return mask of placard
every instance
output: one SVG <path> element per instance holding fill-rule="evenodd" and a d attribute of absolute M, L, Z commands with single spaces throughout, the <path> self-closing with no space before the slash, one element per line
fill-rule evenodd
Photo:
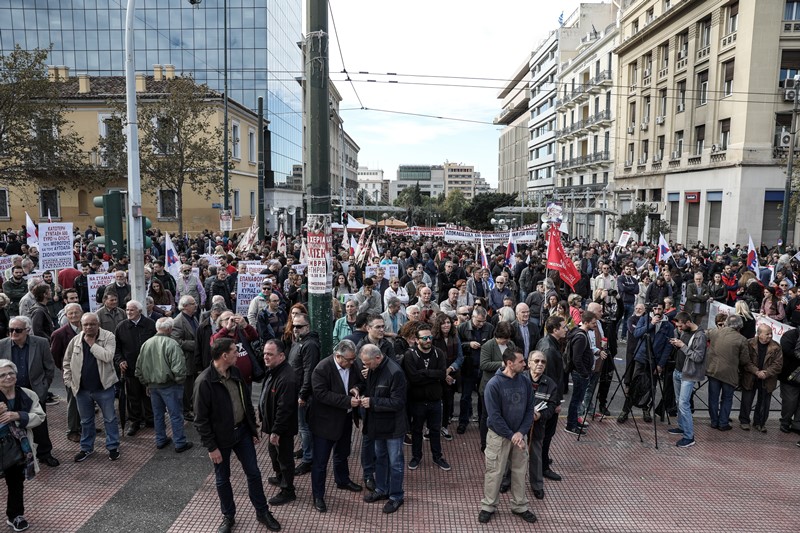
<path fill-rule="evenodd" d="M 764 324 L 768 325 L 771 329 L 773 333 L 773 341 L 780 342 L 781 337 L 795 327 L 771 319 L 764 315 L 756 313 L 753 313 L 757 326 Z M 709 306 L 708 321 L 708 329 L 715 329 L 715 317 L 720 313 L 724 313 L 730 316 L 736 312 L 734 308 L 715 301 L 711 301 Z"/>
<path fill-rule="evenodd" d="M 622 232 L 619 239 L 617 243 L 617 246 L 622 248 L 626 246 L 631 236 L 631 232 L 626 230 L 627 231 L 622 231 Z"/>
<path fill-rule="evenodd" d="M 232 215 L 231 210 L 221 210 L 219 215 L 220 227 L 220 231 L 232 231 Z"/>
<path fill-rule="evenodd" d="M 379 268 L 384 268 L 384 279 L 389 280 L 394 276 L 398 278 L 399 266 L 396 264 L 390 264 L 388 265 L 367 265 L 365 268 L 365 273 L 366 277 L 373 277 L 376 273 Z"/>
<path fill-rule="evenodd" d="M 248 312 L 249 306 L 251 302 L 259 293 L 261 289 L 261 283 L 266 277 L 266 275 L 247 273 L 249 274 L 239 274 L 237 278 L 236 313 L 242 316 L 246 317 Z"/>
<path fill-rule="evenodd" d="M 331 246 L 332 241 L 331 224 L 331 217 L 327 214 L 310 214 L 307 218 L 307 257 L 306 255 L 308 287 L 309 294 L 324 294 L 331 291 L 332 279 L 332 269 Z"/>
<path fill-rule="evenodd" d="M 89 274 L 87 278 L 90 311 L 94 312 L 101 307 L 102 304 L 96 302 L 96 297 L 98 289 L 115 281 L 114 273 L 103 273 L 99 274 Z"/>
<path fill-rule="evenodd" d="M 74 262 L 72 237 L 73 233 L 73 223 L 43 223 L 39 225 L 39 243 L 38 243 L 40 258 L 39 267 L 44 270 L 54 270 L 67 268 L 71 268 Z"/>
<path fill-rule="evenodd" d="M 0 275 L 4 275 L 2 274 L 13 265 L 13 255 L 7 255 L 5 256 L 0 256 Z"/>

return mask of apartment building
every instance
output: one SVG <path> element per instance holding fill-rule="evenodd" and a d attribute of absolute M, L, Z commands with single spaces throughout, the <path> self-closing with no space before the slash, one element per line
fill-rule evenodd
<path fill-rule="evenodd" d="M 795 76 L 800 70 L 800 0 L 745 1 L 727 0 L 626 0 L 623 4 L 620 33 L 621 43 L 617 48 L 619 67 L 613 80 L 619 94 L 615 157 L 616 193 L 623 211 L 643 201 L 657 209 L 651 217 L 667 219 L 670 227 L 669 239 L 686 243 L 747 243 L 748 236 L 773 246 L 779 237 L 781 204 L 784 200 L 785 171 L 782 159 L 788 150 Z M 790 221 L 789 241 L 793 242 L 794 220 Z"/>
<path fill-rule="evenodd" d="M 357 171 L 358 179 L 358 188 L 366 191 L 368 198 L 372 198 L 380 203 L 388 203 L 389 199 L 389 181 L 384 178 L 384 171 L 380 169 L 371 169 L 367 167 L 359 167 Z"/>
<path fill-rule="evenodd" d="M 515 193 L 522 194 L 527 191 L 527 178 L 528 148 L 529 134 L 528 130 L 529 87 L 531 76 L 529 65 L 530 53 L 528 58 L 516 68 L 511 78 L 498 94 L 497 98 L 502 100 L 502 110 L 493 120 L 494 124 L 503 126 L 498 145 L 498 192 L 511 194 Z"/>
<path fill-rule="evenodd" d="M 475 193 L 474 167 L 461 164 L 447 162 L 443 165 L 444 175 L 444 192 L 446 197 L 452 191 L 457 190 L 461 192 L 466 200 L 471 201 Z"/>
<path fill-rule="evenodd" d="M 389 199 L 390 203 L 394 201 L 403 190 L 411 186 L 419 185 L 422 194 L 428 196 L 435 197 L 444 192 L 444 167 L 441 165 L 423 165 L 414 164 L 410 165 L 399 165 L 397 172 L 397 179 L 389 182 Z"/>

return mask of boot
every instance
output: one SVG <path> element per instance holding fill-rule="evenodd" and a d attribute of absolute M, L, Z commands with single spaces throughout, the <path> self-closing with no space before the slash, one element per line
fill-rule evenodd
<path fill-rule="evenodd" d="M 650 409 L 644 409 L 643 412 L 643 419 L 645 423 L 652 423 L 653 421 L 650 411 Z"/>
<path fill-rule="evenodd" d="M 621 424 L 626 422 L 629 416 L 629 411 L 625 410 L 623 410 L 620 414 L 617 419 L 617 422 Z"/>

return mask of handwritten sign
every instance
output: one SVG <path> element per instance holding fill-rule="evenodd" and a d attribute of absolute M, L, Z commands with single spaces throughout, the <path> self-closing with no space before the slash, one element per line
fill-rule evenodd
<path fill-rule="evenodd" d="M 113 273 L 108 273 L 106 274 L 89 274 L 87 277 L 90 312 L 95 312 L 102 305 L 96 302 L 96 297 L 98 289 L 112 283 L 115 279 Z"/>
<path fill-rule="evenodd" d="M 386 265 L 369 265 L 365 267 L 365 271 L 366 277 L 372 277 L 376 275 L 378 269 L 380 268 L 384 269 L 384 279 L 389 280 L 393 277 L 399 277 L 399 266 L 396 264 L 390 264 Z"/>
<path fill-rule="evenodd" d="M 236 313 L 243 316 L 247 316 L 248 309 L 251 302 L 259 293 L 261 289 L 261 283 L 266 277 L 265 275 L 253 274 L 239 274 L 237 278 L 238 283 L 236 301 Z"/>
<path fill-rule="evenodd" d="M 42 223 L 39 227 L 39 244 L 40 262 L 39 267 L 44 270 L 54 270 L 68 268 L 72 268 L 74 261 L 72 240 L 73 230 L 73 223 Z"/>

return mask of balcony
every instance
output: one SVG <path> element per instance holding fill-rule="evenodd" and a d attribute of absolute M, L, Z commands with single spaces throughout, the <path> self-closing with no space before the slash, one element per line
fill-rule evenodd
<path fill-rule="evenodd" d="M 702 158 L 702 154 L 691 154 L 687 159 L 687 163 L 690 165 L 699 165 L 701 162 Z"/>
<path fill-rule="evenodd" d="M 794 21 L 788 20 L 783 22 L 783 31 L 790 33 L 800 33 L 800 21 Z"/>
<path fill-rule="evenodd" d="M 720 42 L 720 51 L 723 51 L 729 47 L 735 45 L 737 37 L 737 32 L 732 32 L 722 38 Z"/>
<path fill-rule="evenodd" d="M 710 46 L 706 46 L 698 50 L 696 56 L 696 60 L 699 61 L 706 59 L 709 56 L 710 52 Z"/>
<path fill-rule="evenodd" d="M 611 117 L 610 110 L 606 109 L 606 110 L 597 112 L 594 117 L 595 119 L 594 123 L 602 127 L 606 127 L 610 125 L 611 121 Z"/>

